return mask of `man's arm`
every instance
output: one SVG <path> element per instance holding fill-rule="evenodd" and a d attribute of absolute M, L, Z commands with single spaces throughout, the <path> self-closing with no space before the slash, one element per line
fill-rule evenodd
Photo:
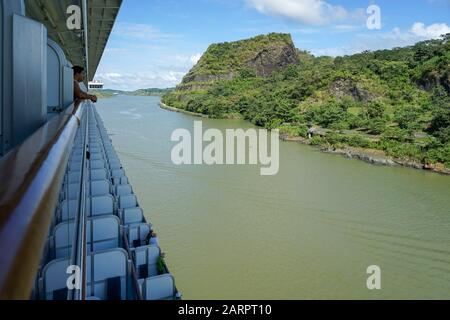
<path fill-rule="evenodd" d="M 80 99 L 86 99 L 90 100 L 94 102 L 97 102 L 97 98 L 95 95 L 91 95 L 86 93 L 82 91 L 78 83 L 77 82 L 73 82 L 75 83 L 74 88 L 74 94 L 75 98 Z"/>

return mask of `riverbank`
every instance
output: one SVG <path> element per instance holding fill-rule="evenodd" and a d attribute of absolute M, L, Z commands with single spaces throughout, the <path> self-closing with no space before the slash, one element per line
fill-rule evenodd
<path fill-rule="evenodd" d="M 390 166 L 401 166 L 410 168 L 430 171 L 441 174 L 450 175 L 450 169 L 445 167 L 443 164 L 423 164 L 415 161 L 398 159 L 387 156 L 383 151 L 379 150 L 350 147 L 340 148 L 321 146 L 313 146 L 325 153 L 336 154 L 341 155 L 347 158 L 360 160 L 373 165 Z M 161 108 L 169 111 L 176 112 L 198 117 L 209 118 L 209 116 L 169 106 L 165 104 L 162 101 L 159 103 Z M 285 141 L 301 143 L 303 144 L 312 146 L 310 140 L 299 136 L 281 135 L 281 140 Z"/>
<path fill-rule="evenodd" d="M 167 105 L 160 101 L 159 104 L 161 108 L 169 111 L 186 114 L 187 115 L 199 117 L 205 118 L 209 118 L 209 116 L 207 115 L 202 114 L 193 112 L 185 111 L 187 110 L 180 109 L 173 107 Z"/>

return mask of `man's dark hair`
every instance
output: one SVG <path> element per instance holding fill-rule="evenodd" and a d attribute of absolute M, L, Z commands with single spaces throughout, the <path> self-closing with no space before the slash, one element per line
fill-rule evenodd
<path fill-rule="evenodd" d="M 85 69 L 83 67 L 79 66 L 75 66 L 71 69 L 73 69 L 74 75 L 80 74 L 80 73 L 84 72 Z"/>

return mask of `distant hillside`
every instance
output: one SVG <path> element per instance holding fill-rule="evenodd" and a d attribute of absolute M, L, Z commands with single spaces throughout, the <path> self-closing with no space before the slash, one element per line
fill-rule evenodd
<path fill-rule="evenodd" d="M 119 94 L 120 91 L 107 89 L 97 89 L 95 90 L 91 90 L 89 91 L 90 93 L 95 95 L 99 98 L 101 99 L 106 98 L 110 98 L 118 94 Z"/>
<path fill-rule="evenodd" d="M 370 149 L 416 167 L 425 167 L 444 172 L 443 166 L 450 167 L 450 33 L 440 39 L 421 42 L 409 47 L 363 53 L 341 57 L 315 57 L 306 52 L 295 49 L 290 36 L 283 34 L 271 34 L 237 42 L 211 45 L 195 67 L 190 71 L 175 90 L 163 96 L 162 101 L 169 106 L 219 118 L 243 118 L 257 125 L 271 129 L 278 127 L 287 138 L 302 137 L 310 144 L 319 145 L 328 150 L 352 148 Z M 310 140 L 308 132 L 315 136 Z"/>
<path fill-rule="evenodd" d="M 96 95 L 100 98 L 109 98 L 118 95 L 122 95 L 145 96 L 161 96 L 168 93 L 172 92 L 175 88 L 158 89 L 160 88 L 149 88 L 147 89 L 141 89 L 134 91 L 124 91 L 111 89 L 93 90 L 91 92 Z"/>
<path fill-rule="evenodd" d="M 147 89 L 140 89 L 132 92 L 128 92 L 126 93 L 132 95 L 145 96 L 161 96 L 168 93 L 172 92 L 175 89 L 173 88 L 160 89 L 158 88 L 151 88 Z"/>

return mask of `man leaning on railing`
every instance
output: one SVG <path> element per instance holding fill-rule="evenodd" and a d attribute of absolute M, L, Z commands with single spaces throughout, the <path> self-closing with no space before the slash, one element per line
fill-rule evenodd
<path fill-rule="evenodd" d="M 97 96 L 93 95 L 91 95 L 81 90 L 79 83 L 84 81 L 85 75 L 84 68 L 79 66 L 75 66 L 72 68 L 74 72 L 74 100 L 81 99 L 87 99 L 92 101 L 93 102 L 97 102 Z"/>

